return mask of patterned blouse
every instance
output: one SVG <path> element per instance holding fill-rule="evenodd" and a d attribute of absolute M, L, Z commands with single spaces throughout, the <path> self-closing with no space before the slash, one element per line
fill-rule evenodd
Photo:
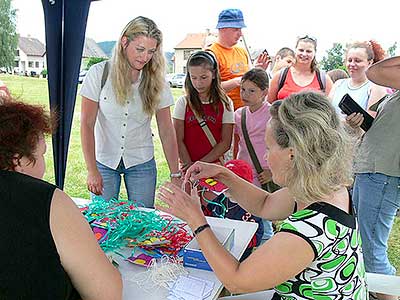
<path fill-rule="evenodd" d="M 358 223 L 354 214 L 349 214 L 338 208 L 327 203 L 317 202 L 300 211 L 295 212 L 282 223 L 279 231 L 295 234 L 307 241 L 313 249 L 315 257 L 311 264 L 307 268 L 291 279 L 275 287 L 275 293 L 273 299 L 316 299 L 321 300 L 346 299 L 363 300 L 367 299 L 367 289 L 365 279 L 365 272 L 361 246 L 361 239 L 358 228 Z"/>

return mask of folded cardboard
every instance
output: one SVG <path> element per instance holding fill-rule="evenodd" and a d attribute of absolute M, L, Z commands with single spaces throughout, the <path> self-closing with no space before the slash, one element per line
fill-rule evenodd
<path fill-rule="evenodd" d="M 200 248 L 196 238 L 194 238 L 184 249 L 183 260 L 184 266 L 189 267 L 212 271 L 212 270 L 204 256 Z M 223 247 L 229 251 L 233 248 L 234 240 L 234 228 L 229 228 L 223 227 L 211 226 L 211 230 L 213 231 L 217 238 L 223 246 Z"/>

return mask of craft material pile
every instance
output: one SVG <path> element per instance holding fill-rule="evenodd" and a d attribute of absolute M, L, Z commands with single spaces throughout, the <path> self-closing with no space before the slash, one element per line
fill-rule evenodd
<path fill-rule="evenodd" d="M 172 257 L 181 256 L 183 247 L 193 238 L 185 228 L 186 224 L 168 215 L 163 215 L 157 211 L 140 208 L 130 201 L 114 200 L 106 201 L 97 196 L 89 205 L 81 208 L 81 211 L 89 223 L 102 249 L 106 252 L 112 251 L 116 253 L 120 249 L 125 247 L 138 248 L 147 255 L 156 258 L 166 255 Z"/>

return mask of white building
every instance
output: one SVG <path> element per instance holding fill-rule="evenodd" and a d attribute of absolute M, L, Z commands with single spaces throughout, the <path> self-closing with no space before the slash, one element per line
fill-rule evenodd
<path fill-rule="evenodd" d="M 37 39 L 27 36 L 29 37 L 19 37 L 18 47 L 16 51 L 15 63 L 14 68 L 14 73 L 20 74 L 35 75 L 39 75 L 42 70 L 46 69 L 45 45 Z"/>
<path fill-rule="evenodd" d="M 15 74 L 26 75 L 30 76 L 33 75 L 40 75 L 43 70 L 47 69 L 46 56 L 46 52 L 45 45 L 35 38 L 29 37 L 19 37 L 18 47 L 16 51 L 15 62 L 13 70 Z M 86 37 L 83 52 L 82 59 L 92 57 L 96 57 L 107 58 L 106 54 L 102 50 L 94 40 Z"/>
<path fill-rule="evenodd" d="M 176 73 L 186 73 L 186 64 L 189 57 L 192 53 L 201 50 L 205 48 L 206 39 L 209 33 L 208 32 L 204 33 L 190 33 L 174 48 L 175 52 L 173 59 L 174 65 L 173 71 Z"/>

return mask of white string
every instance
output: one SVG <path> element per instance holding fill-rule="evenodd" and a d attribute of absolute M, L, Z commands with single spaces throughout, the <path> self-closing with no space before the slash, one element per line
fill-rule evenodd
<path fill-rule="evenodd" d="M 154 292 L 155 289 L 159 289 L 161 287 L 165 288 L 169 288 L 175 281 L 180 275 L 187 275 L 188 273 L 178 259 L 174 258 L 170 258 L 164 255 L 158 263 L 154 258 L 151 262 L 147 271 L 139 273 L 133 272 L 128 273 L 125 277 L 127 280 L 135 283 L 142 287 L 146 292 Z"/>

